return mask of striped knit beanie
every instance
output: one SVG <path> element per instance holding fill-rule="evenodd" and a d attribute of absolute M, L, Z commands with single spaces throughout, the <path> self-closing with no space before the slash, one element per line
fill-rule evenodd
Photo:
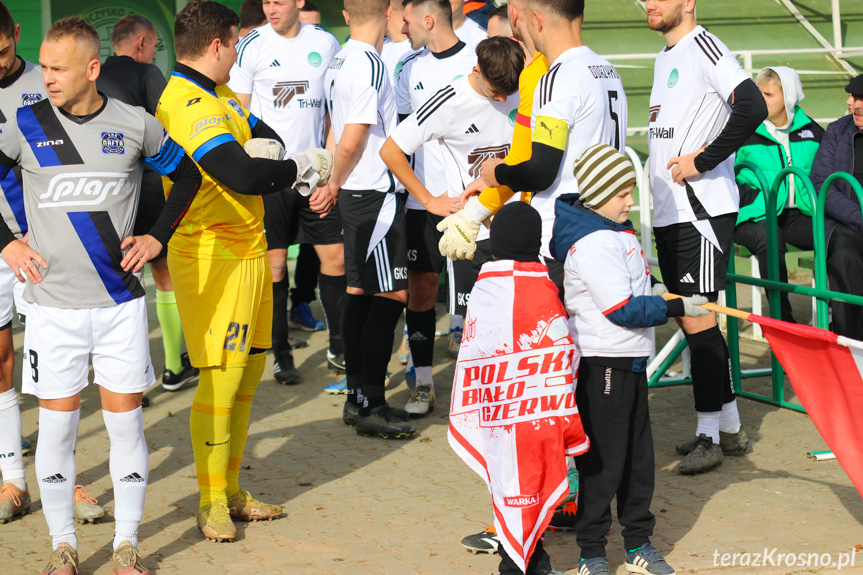
<path fill-rule="evenodd" d="M 580 199 L 585 206 L 591 209 L 598 208 L 627 187 L 636 184 L 636 174 L 631 162 L 616 149 L 606 144 L 597 144 L 588 148 L 574 163 L 573 172 L 578 184 Z"/>

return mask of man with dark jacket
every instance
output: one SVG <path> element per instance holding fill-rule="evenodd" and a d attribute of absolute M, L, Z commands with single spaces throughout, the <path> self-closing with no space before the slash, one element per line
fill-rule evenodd
<path fill-rule="evenodd" d="M 836 180 L 827 191 L 825 218 L 825 229 L 827 241 L 827 273 L 831 290 L 854 294 L 863 295 L 863 216 L 860 205 L 847 180 Z M 849 96 L 846 102 L 849 114 L 828 125 L 820 148 L 813 162 L 811 178 L 816 190 L 820 193 L 822 185 L 831 174 L 840 171 L 851 173 L 863 186 L 863 75 L 859 75 L 848 83 L 845 89 Z M 863 307 L 833 301 L 833 332 L 856 339 L 863 339 Z"/>
<path fill-rule="evenodd" d="M 781 170 L 789 166 L 798 167 L 808 174 L 824 133 L 820 125 L 806 115 L 798 104 L 804 97 L 799 75 L 794 69 L 782 66 L 766 67 L 756 76 L 756 83 L 767 105 L 769 115 L 736 153 L 736 166 L 745 161 L 756 164 L 765 175 L 768 186 L 772 186 L 775 179 Z M 785 258 L 786 243 L 805 250 L 813 250 L 812 200 L 798 177 L 785 178 L 780 187 L 776 204 L 779 259 L 779 281 L 788 282 Z M 764 191 L 756 175 L 751 170 L 741 170 L 736 178 L 740 193 L 740 207 L 734 233 L 734 241 L 745 247 L 756 256 L 762 277 L 767 277 L 768 254 L 767 250 L 766 205 L 769 189 Z M 781 320 L 795 322 L 787 292 L 780 292 Z"/>

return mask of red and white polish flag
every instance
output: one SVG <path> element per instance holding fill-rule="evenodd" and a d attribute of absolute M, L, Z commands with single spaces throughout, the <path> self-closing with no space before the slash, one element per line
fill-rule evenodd
<path fill-rule="evenodd" d="M 568 329 L 566 313 L 544 264 L 500 260 L 484 264 L 471 294 L 453 388 L 449 421 L 449 442 L 456 453 L 486 481 L 493 500 L 495 528 L 507 553 L 524 572 L 536 545 L 550 521 L 554 510 L 568 493 L 565 455 L 578 455 L 588 450 L 589 442 L 584 433 L 575 400 L 575 387 L 579 357 Z"/>

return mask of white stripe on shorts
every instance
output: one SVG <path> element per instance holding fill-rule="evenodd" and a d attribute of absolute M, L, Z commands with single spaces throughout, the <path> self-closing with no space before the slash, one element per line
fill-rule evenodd
<path fill-rule="evenodd" d="M 373 251 L 379 287 L 382 292 L 392 291 L 394 281 L 391 268 L 389 263 L 386 239 L 385 238 L 378 243 Z"/>

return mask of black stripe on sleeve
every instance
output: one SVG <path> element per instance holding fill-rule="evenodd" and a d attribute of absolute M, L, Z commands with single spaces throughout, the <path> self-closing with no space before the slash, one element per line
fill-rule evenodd
<path fill-rule="evenodd" d="M 455 90 L 450 86 L 446 86 L 440 90 L 421 107 L 417 114 L 418 125 L 422 125 L 429 117 L 447 101 L 455 96 Z"/>
<path fill-rule="evenodd" d="M 62 165 L 80 165 L 85 163 L 74 145 L 71 139 L 61 123 L 49 101 L 47 99 L 30 106 L 38 123 L 46 136 L 46 140 L 55 142 L 50 145 Z"/>
<path fill-rule="evenodd" d="M 711 62 L 714 65 L 716 65 L 719 59 L 713 54 L 711 50 L 706 44 L 703 38 L 700 35 L 695 37 L 696 42 L 699 47 Z"/>

